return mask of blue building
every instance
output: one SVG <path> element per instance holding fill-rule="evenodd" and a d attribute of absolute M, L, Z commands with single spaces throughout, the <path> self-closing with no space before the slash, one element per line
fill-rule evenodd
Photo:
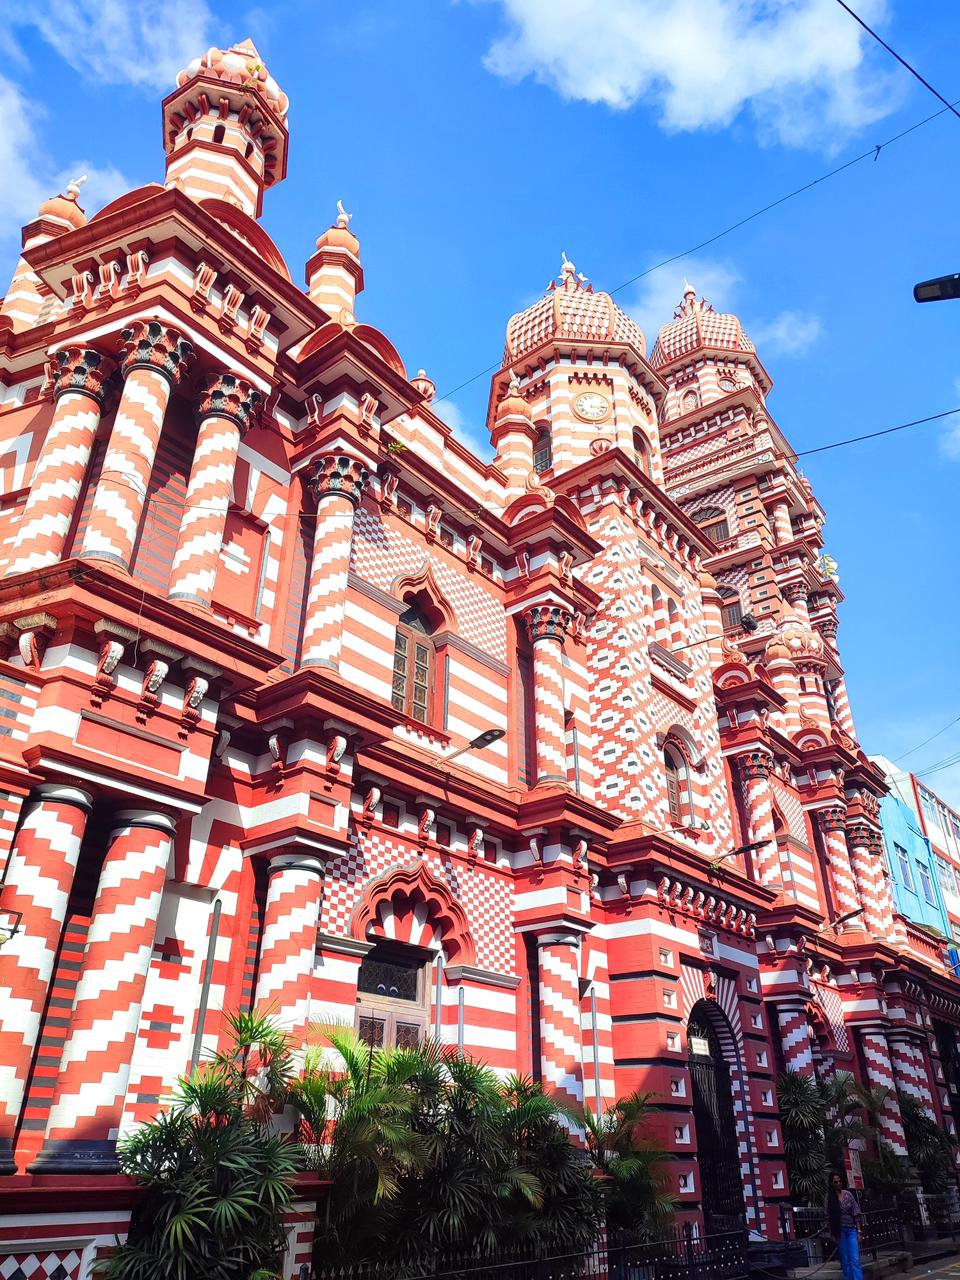
<path fill-rule="evenodd" d="M 928 838 L 922 832 L 916 814 L 907 804 L 891 791 L 884 798 L 881 805 L 881 819 L 892 891 L 896 909 L 910 920 L 920 925 L 934 928 L 950 939 L 952 931 L 939 874 L 937 858 Z"/>

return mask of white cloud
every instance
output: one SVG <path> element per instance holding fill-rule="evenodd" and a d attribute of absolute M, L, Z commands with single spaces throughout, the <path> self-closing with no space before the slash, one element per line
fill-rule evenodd
<path fill-rule="evenodd" d="M 762 138 L 773 138 L 791 145 L 822 145 L 834 150 L 849 135 L 892 111 L 897 104 L 894 73 L 864 66 L 869 40 L 861 28 L 832 0 L 604 0 L 499 0 L 508 23 L 508 32 L 494 42 L 483 60 L 489 70 L 513 82 L 530 75 L 568 98 L 625 110 L 642 101 L 656 105 L 664 129 L 678 131 L 728 127 L 744 109 L 750 109 Z M 886 0 L 862 0 L 858 8 L 865 20 L 875 24 L 885 16 Z"/>
<path fill-rule="evenodd" d="M 116 168 L 97 166 L 79 157 L 61 169 L 45 152 L 36 133 L 35 123 L 43 114 L 42 108 L 25 97 L 20 87 L 0 75 L 0 118 L 4 123 L 0 134 L 0 173 L 4 174 L 0 187 L 0 250 L 13 257 L 19 249 L 21 225 L 35 218 L 41 201 L 62 191 L 69 179 L 87 173 L 88 181 L 81 195 L 81 203 L 88 212 L 96 210 L 133 185 Z"/>
<path fill-rule="evenodd" d="M 807 351 L 819 338 L 822 329 L 819 317 L 812 313 L 787 309 L 769 321 L 752 326 L 747 334 L 761 350 L 783 355 L 799 355 Z"/>
<path fill-rule="evenodd" d="M 442 399 L 435 402 L 430 406 L 437 415 L 452 428 L 455 435 L 480 455 L 490 454 L 490 441 L 485 426 L 478 428 L 471 424 L 456 403 L 448 399 Z"/>
<path fill-rule="evenodd" d="M 634 301 L 628 304 L 621 303 L 630 316 L 640 324 L 647 337 L 648 347 L 653 347 L 659 328 L 670 321 L 682 300 L 685 279 L 694 285 L 699 296 L 703 296 L 719 311 L 732 310 L 741 278 L 738 270 L 730 261 L 691 257 L 680 259 L 666 267 L 657 270 L 640 282 Z"/>
<path fill-rule="evenodd" d="M 739 269 L 729 260 L 688 257 L 657 270 L 641 282 L 634 301 L 624 307 L 645 331 L 649 349 L 653 347 L 660 328 L 671 320 L 682 298 L 685 279 L 696 288 L 698 296 L 705 298 L 716 310 L 738 313 L 748 337 L 756 344 L 762 360 L 768 354 L 787 356 L 803 354 L 818 340 L 822 325 L 816 315 L 806 311 L 787 309 L 768 321 L 753 320 L 739 309 L 739 297 L 744 281 Z"/>
<path fill-rule="evenodd" d="M 951 461 L 960 461 L 960 414 L 948 421 L 941 431 L 939 438 L 939 450 L 942 456 Z M 954 404 L 960 404 L 960 378 L 954 384 Z"/>
<path fill-rule="evenodd" d="M 111 84 L 126 83 L 143 88 L 168 90 L 174 87 L 177 73 L 209 47 L 212 16 L 205 0 L 178 0 L 174 5 L 167 0 L 15 0 L 3 14 L 8 24 L 34 27 L 59 55 L 86 79 Z"/>

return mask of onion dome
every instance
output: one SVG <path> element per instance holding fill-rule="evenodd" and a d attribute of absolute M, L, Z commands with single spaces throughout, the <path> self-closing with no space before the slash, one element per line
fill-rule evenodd
<path fill-rule="evenodd" d="M 703 348 L 723 351 L 755 354 L 755 346 L 746 335 L 738 318 L 733 314 L 716 312 L 704 298 L 698 300 L 695 288 L 685 281 L 683 299 L 674 313 L 674 319 L 660 329 L 650 362 L 655 369 L 660 368 Z"/>
<path fill-rule="evenodd" d="M 431 378 L 427 375 L 426 370 L 420 369 L 415 377 L 411 379 L 411 383 L 420 393 L 426 403 L 432 402 L 436 396 L 436 385 Z"/>
<path fill-rule="evenodd" d="M 646 352 L 645 338 L 640 327 L 621 310 L 607 293 L 594 291 L 593 287 L 564 255 L 560 281 L 552 280 L 545 296 L 523 311 L 512 316 L 507 326 L 504 366 L 547 344 L 560 340 L 569 342 L 630 345 L 642 358 Z"/>
<path fill-rule="evenodd" d="M 800 619 L 792 610 L 785 610 L 778 627 L 766 645 L 765 656 L 768 661 L 786 657 L 795 662 L 825 662 L 823 637 L 813 628 Z"/>
<path fill-rule="evenodd" d="M 521 395 L 519 379 L 515 371 L 511 376 L 507 394 L 497 407 L 496 412 L 496 418 L 498 422 L 513 417 L 520 417 L 532 422 L 532 411 L 526 399 Z"/>
<path fill-rule="evenodd" d="M 246 39 L 225 50 L 211 48 L 203 57 L 192 60 L 177 76 L 177 87 L 182 87 L 197 76 L 211 77 L 247 90 L 256 91 L 281 119 L 285 117 L 289 108 L 289 99 L 267 70 L 252 40 Z"/>
<path fill-rule="evenodd" d="M 46 200 L 40 205 L 38 213 L 41 219 L 63 225 L 65 230 L 78 228 L 86 224 L 87 219 L 83 209 L 79 206 L 78 199 L 81 187 L 87 180 L 85 175 L 70 182 L 66 188 L 66 192 Z"/>

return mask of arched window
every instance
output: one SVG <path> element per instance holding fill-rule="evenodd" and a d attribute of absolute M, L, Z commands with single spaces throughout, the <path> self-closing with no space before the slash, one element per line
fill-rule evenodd
<path fill-rule="evenodd" d="M 722 622 L 724 629 L 730 629 L 738 627 L 743 617 L 742 602 L 737 592 L 730 588 L 722 587 L 717 591 L 720 597 Z"/>
<path fill-rule="evenodd" d="M 691 812 L 689 774 L 687 762 L 681 751 L 671 742 L 664 747 L 663 755 L 670 820 L 677 825 L 685 825 L 691 822 Z"/>
<path fill-rule="evenodd" d="M 552 468 L 553 463 L 551 434 L 548 428 L 542 428 L 537 434 L 534 445 L 533 463 L 535 471 L 540 475 Z"/>
<path fill-rule="evenodd" d="M 225 127 L 223 124 L 219 124 L 214 128 L 213 139 L 214 144 L 221 144 L 224 142 L 225 132 Z"/>
<path fill-rule="evenodd" d="M 645 435 L 638 429 L 633 431 L 633 450 L 635 462 L 646 475 L 650 475 L 650 463 L 649 448 Z"/>
<path fill-rule="evenodd" d="M 392 685 L 392 702 L 394 707 L 417 721 L 428 722 L 430 718 L 434 677 L 435 649 L 432 637 L 433 628 L 425 614 L 416 603 L 410 605 L 399 618 L 396 633 Z"/>
<path fill-rule="evenodd" d="M 693 519 L 711 541 L 718 543 L 730 537 L 731 532 L 726 512 L 720 507 L 707 507 L 699 510 L 693 514 Z"/>

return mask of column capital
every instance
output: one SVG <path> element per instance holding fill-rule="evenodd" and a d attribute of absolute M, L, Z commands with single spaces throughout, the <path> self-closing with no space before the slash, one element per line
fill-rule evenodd
<path fill-rule="evenodd" d="M 138 320 L 122 331 L 122 364 L 124 377 L 137 367 L 147 368 L 161 374 L 174 386 L 178 384 L 187 370 L 194 354 L 193 344 L 176 329 L 157 320 Z"/>
<path fill-rule="evenodd" d="M 51 375 L 55 400 L 69 392 L 85 395 L 94 400 L 102 410 L 112 380 L 117 368 L 116 360 L 92 348 L 73 346 L 61 348 L 51 355 Z"/>
<path fill-rule="evenodd" d="M 567 930 L 554 928 L 535 935 L 538 948 L 561 945 L 579 948 L 581 944 L 581 933 L 576 930 Z"/>
<path fill-rule="evenodd" d="M 313 855 L 288 852 L 280 852 L 268 858 L 267 869 L 270 876 L 282 871 L 295 870 L 307 871 L 323 878 L 325 871 L 325 865 L 322 859 Z"/>
<path fill-rule="evenodd" d="M 29 800 L 38 802 L 45 801 L 68 804 L 78 808 L 89 814 L 93 806 L 93 798 L 89 793 L 73 786 L 57 782 L 51 782 L 38 785 Z"/>
<path fill-rule="evenodd" d="M 853 820 L 845 824 L 848 842 L 852 845 L 861 846 L 871 850 L 875 850 L 880 838 L 880 832 L 871 824 L 863 820 Z"/>
<path fill-rule="evenodd" d="M 805 604 L 808 598 L 809 593 L 805 584 L 801 582 L 796 582 L 785 585 L 782 589 L 782 593 L 785 599 L 792 605 Z"/>
<path fill-rule="evenodd" d="M 774 757 L 770 752 L 763 749 L 754 749 L 734 756 L 734 763 L 741 777 L 745 780 L 764 778 L 769 777 L 774 769 Z"/>
<path fill-rule="evenodd" d="M 826 834 L 843 831 L 846 823 L 846 807 L 841 805 L 832 805 L 816 810 L 816 818 L 821 830 Z"/>
<path fill-rule="evenodd" d="M 345 453 L 321 454 L 311 462 L 309 488 L 316 502 L 335 494 L 348 498 L 356 508 L 359 504 L 369 473 L 359 460 Z"/>
<path fill-rule="evenodd" d="M 263 394 L 247 380 L 232 372 L 222 371 L 204 377 L 200 386 L 200 398 L 197 409 L 197 420 L 202 423 L 206 418 L 215 416 L 229 419 L 235 422 L 243 434 L 255 423 L 263 402 Z"/>
<path fill-rule="evenodd" d="M 562 606 L 554 604 L 536 604 L 525 610 L 522 615 L 526 623 L 532 644 L 545 640 L 556 640 L 562 645 L 572 623 L 572 613 Z"/>
<path fill-rule="evenodd" d="M 154 810 L 129 809 L 117 811 L 113 816 L 111 827 L 112 833 L 127 827 L 144 827 L 154 829 L 172 838 L 175 833 L 175 822 L 171 817 L 164 813 Z"/>

